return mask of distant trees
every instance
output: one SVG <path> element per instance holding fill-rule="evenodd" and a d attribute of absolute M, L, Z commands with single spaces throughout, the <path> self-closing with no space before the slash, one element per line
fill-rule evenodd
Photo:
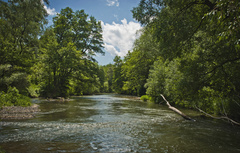
<path fill-rule="evenodd" d="M 102 92 L 112 93 L 112 92 L 121 94 L 124 93 L 123 88 L 122 90 L 124 78 L 122 75 L 122 66 L 123 62 L 120 56 L 115 56 L 114 61 L 113 59 L 114 63 L 113 64 L 109 64 L 104 66 L 101 66 L 102 71 L 103 69 L 104 79 L 103 88 Z"/>
<path fill-rule="evenodd" d="M 107 64 L 109 65 L 102 66 L 102 67 L 104 74 L 104 81 L 103 88 L 103 92 L 109 93 L 113 92 L 113 64 Z"/>
<path fill-rule="evenodd" d="M 123 93 L 122 89 L 123 85 L 123 79 L 121 71 L 122 73 L 122 60 L 120 56 L 115 56 L 114 60 L 112 61 L 114 61 L 113 70 L 113 88 L 115 92 L 119 93 Z"/>

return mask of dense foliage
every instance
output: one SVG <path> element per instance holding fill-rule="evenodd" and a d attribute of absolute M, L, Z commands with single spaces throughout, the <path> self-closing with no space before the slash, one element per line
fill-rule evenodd
<path fill-rule="evenodd" d="M 126 55 L 121 63 L 121 67 L 117 66 L 118 61 L 114 60 L 115 64 L 112 65 L 113 71 L 121 71 L 121 78 L 113 78 L 112 83 L 121 80 L 118 87 L 113 86 L 114 92 L 124 93 L 141 96 L 143 100 L 151 100 L 158 103 L 162 101 L 160 94 L 164 94 L 172 103 L 172 105 L 178 105 L 184 107 L 193 108 L 197 107 L 209 113 L 213 113 L 219 115 L 229 116 L 239 120 L 240 116 L 240 70 L 240 35 L 239 31 L 240 27 L 240 2 L 232 0 L 178 0 L 174 1 L 170 0 L 141 0 L 138 7 L 133 8 L 133 17 L 140 22 L 144 26 L 140 37 L 135 42 L 133 51 Z"/>
<path fill-rule="evenodd" d="M 0 92 L 0 109 L 3 106 L 29 106 L 31 105 L 30 98 L 21 94 L 19 94 L 19 92 L 17 88 L 15 87 L 9 87 L 7 92 L 6 93 L 3 91 Z"/>
<path fill-rule="evenodd" d="M 48 4 L 48 0 L 10 0 L 6 2 L 0 0 L 0 7 L 0 91 L 1 105 L 29 105 L 29 101 L 25 96 L 37 97 L 41 96 L 54 98 L 59 97 L 66 97 L 73 95 L 92 94 L 98 92 L 112 92 L 142 96 L 143 100 L 162 101 L 160 94 L 164 94 L 172 104 L 188 107 L 198 107 L 210 113 L 226 115 L 236 119 L 240 119 L 240 32 L 240 2 L 232 0 L 141 0 L 138 6 L 132 9 L 133 17 L 143 25 L 143 29 L 138 32 L 142 35 L 135 41 L 133 51 L 129 51 L 123 59 L 117 55 L 114 59 L 114 63 L 99 67 L 94 58 L 97 52 L 104 55 L 101 23 L 81 10 L 74 11 L 68 7 L 62 10 L 54 19 L 51 27 L 45 28 L 47 12 L 44 8 L 44 3 Z"/>
<path fill-rule="evenodd" d="M 62 10 L 53 20 L 53 26 L 45 28 L 47 13 L 43 5 L 48 5 L 48 1 L 36 0 L 10 0 L 6 2 L 1 0 L 0 3 L 0 55 L 0 106 L 17 105 L 26 106 L 30 104 L 30 99 L 25 96 L 36 97 L 40 96 L 53 98 L 60 97 L 66 97 L 70 95 L 74 95 L 91 94 L 97 92 L 102 92 L 104 88 L 105 75 L 103 70 L 95 61 L 94 57 L 97 53 L 104 54 L 102 49 L 103 45 L 101 23 L 81 10 L 74 11 L 68 7 Z"/>
<path fill-rule="evenodd" d="M 39 55 L 39 57 L 41 64 L 37 63 L 37 67 L 43 67 L 41 80 L 42 92 L 41 90 L 42 95 L 49 97 L 55 97 L 62 96 L 66 97 L 70 94 L 90 94 L 99 90 L 100 83 L 97 72 L 98 66 L 94 62 L 93 56 L 97 53 L 103 53 L 102 48 L 103 40 L 102 42 L 101 27 L 100 22 L 97 22 L 94 17 L 90 17 L 90 20 L 88 20 L 88 16 L 83 10 L 74 12 L 72 9 L 67 7 L 60 12 L 54 19 L 54 24 L 52 28 L 46 29 L 45 33 L 41 36 L 40 40 L 41 46 L 41 52 Z"/>
<path fill-rule="evenodd" d="M 240 37 L 239 33 L 240 25 L 240 2 L 232 0 L 179 0 L 175 1 L 167 0 L 141 0 L 140 5 L 132 10 L 134 18 L 144 25 L 144 29 L 140 38 L 136 41 L 134 50 L 125 57 L 122 74 L 126 76 L 126 80 L 123 88 L 133 92 L 135 90 L 134 94 L 142 95 L 140 90 L 143 85 L 146 89 L 146 93 L 156 102 L 161 101 L 160 94 L 165 94 L 172 103 L 186 107 L 198 107 L 208 112 L 217 114 L 228 115 L 237 119 L 240 117 L 240 85 L 240 43 Z"/>
<path fill-rule="evenodd" d="M 28 76 L 31 72 L 30 68 L 32 67 L 36 59 L 36 55 L 38 51 L 38 38 L 42 28 L 43 24 L 46 23 L 45 17 L 47 16 L 47 13 L 43 7 L 42 1 L 30 0 L 26 1 L 14 0 L 9 0 L 8 2 L 0 1 L 0 40 L 0 81 L 1 101 L 1 105 L 4 103 L 18 105 L 19 103 L 15 102 L 15 98 L 19 100 L 24 99 L 26 100 L 26 106 L 30 101 L 17 94 L 22 94 L 27 95 L 28 91 L 26 90 L 30 83 L 29 82 Z M 13 88 L 16 94 L 10 94 Z M 18 97 L 12 97 L 12 103 L 9 96 L 13 96 L 15 95 Z"/>

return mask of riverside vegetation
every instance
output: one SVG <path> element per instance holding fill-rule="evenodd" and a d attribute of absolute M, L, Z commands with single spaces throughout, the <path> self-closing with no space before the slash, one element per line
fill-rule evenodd
<path fill-rule="evenodd" d="M 106 92 L 113 92 L 140 96 L 145 95 L 142 99 L 150 99 L 158 104 L 162 100 L 161 94 L 167 97 L 171 104 L 189 108 L 199 108 L 210 114 L 227 116 L 239 121 L 240 117 L 240 46 L 240 2 L 233 0 L 179 0 L 175 1 L 167 0 L 141 0 L 138 6 L 132 9 L 133 17 L 143 25 L 139 38 L 135 41 L 133 49 L 123 58 L 116 56 L 113 63 L 105 66 L 99 66 L 94 58 L 97 52 L 104 55 L 101 23 L 81 10 L 75 11 L 68 7 L 62 10 L 53 20 L 53 26 L 45 27 L 47 14 L 41 0 L 31 0 L 25 1 L 11 0 L 7 2 L 0 1 L 1 12 L 0 17 L 1 26 L 0 31 L 0 98 L 1 106 L 20 105 L 30 105 L 28 97 L 36 97 L 40 96 L 52 98 Z M 44 0 L 44 4 L 49 4 L 48 0 Z"/>

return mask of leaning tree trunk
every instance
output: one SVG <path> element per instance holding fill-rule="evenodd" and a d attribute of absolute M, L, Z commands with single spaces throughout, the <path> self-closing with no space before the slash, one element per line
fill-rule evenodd
<path fill-rule="evenodd" d="M 189 117 L 176 108 L 171 106 L 170 104 L 162 94 L 160 94 L 161 96 L 164 100 L 168 106 L 168 108 L 175 112 L 184 118 L 184 119 L 189 120 L 195 121 L 195 120 Z"/>

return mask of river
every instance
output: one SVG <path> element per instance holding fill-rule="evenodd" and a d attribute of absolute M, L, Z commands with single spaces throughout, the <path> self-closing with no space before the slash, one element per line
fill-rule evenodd
<path fill-rule="evenodd" d="M 240 128 L 221 121 L 200 117 L 198 113 L 190 110 L 181 110 L 196 120 L 195 122 L 185 120 L 180 116 L 170 110 L 166 107 L 148 102 L 143 102 L 130 97 L 111 94 L 105 95 L 98 95 L 78 97 L 72 97 L 72 100 L 68 102 L 59 102 L 34 99 L 33 102 L 40 105 L 41 112 L 34 119 L 22 120 L 16 120 L 0 121 L 0 151 L 11 152 L 37 153 L 44 152 L 84 152 L 88 153 L 101 152 L 140 152 L 146 153 L 150 152 L 163 153 L 235 153 L 240 152 Z"/>

